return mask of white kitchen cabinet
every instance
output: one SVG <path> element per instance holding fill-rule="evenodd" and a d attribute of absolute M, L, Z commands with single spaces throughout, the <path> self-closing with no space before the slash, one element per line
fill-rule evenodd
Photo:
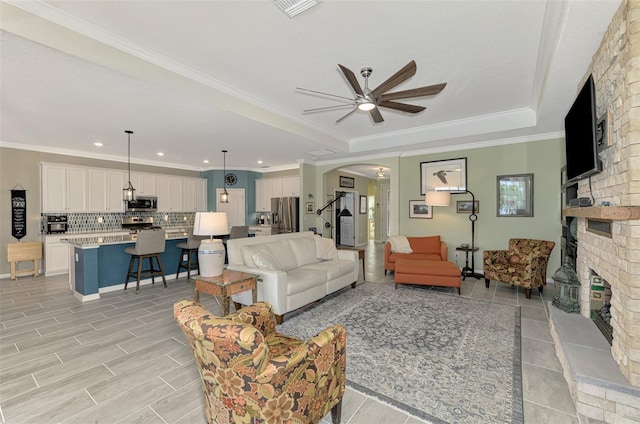
<path fill-rule="evenodd" d="M 88 172 L 89 176 L 88 191 L 88 206 L 87 210 L 93 212 L 124 212 L 124 203 L 122 199 L 122 190 L 125 184 L 125 174 L 120 171 L 115 171 L 99 169 L 90 169 Z"/>
<path fill-rule="evenodd" d="M 273 179 L 267 179 L 267 181 L 271 180 L 271 198 L 278 197 L 283 197 L 283 191 L 282 178 L 275 178 Z"/>
<path fill-rule="evenodd" d="M 87 195 L 88 191 L 87 178 L 87 169 L 80 167 L 72 167 L 63 165 L 51 164 L 42 164 L 42 210 L 44 213 L 53 212 L 83 212 L 87 210 Z"/>
<path fill-rule="evenodd" d="M 287 196 L 295 197 L 299 197 L 300 189 L 300 181 L 299 177 L 286 177 L 282 179 L 282 196 L 289 197 Z"/>
<path fill-rule="evenodd" d="M 136 191 L 136 196 L 157 196 L 157 192 L 156 185 L 157 179 L 156 175 L 152 174 L 138 173 L 131 173 L 131 180 L 132 184 Z M 126 177 L 128 179 L 128 173 Z"/>
<path fill-rule="evenodd" d="M 87 187 L 86 175 L 87 171 L 85 168 L 67 168 L 67 192 L 66 196 L 67 200 L 67 211 L 72 212 L 81 212 L 86 211 L 87 207 L 86 202 L 88 192 Z"/>
<path fill-rule="evenodd" d="M 191 179 L 183 179 L 183 211 L 195 211 L 196 207 L 195 204 L 196 194 L 195 181 Z"/>
<path fill-rule="evenodd" d="M 192 211 L 207 211 L 207 205 L 206 180 L 199 178 L 185 178 L 183 181 L 183 211 L 191 212 Z"/>
<path fill-rule="evenodd" d="M 203 178 L 198 178 L 200 179 L 196 179 L 195 188 L 196 199 L 195 204 L 195 211 L 207 211 L 208 200 L 207 195 L 207 180 Z"/>
<path fill-rule="evenodd" d="M 44 260 L 45 272 L 45 276 L 50 276 L 64 274 L 68 273 L 69 269 L 69 244 L 65 241 L 60 240 L 69 236 L 63 235 L 48 235 L 44 237 L 45 253 Z"/>
<path fill-rule="evenodd" d="M 287 177 L 283 178 L 268 178 L 256 180 L 256 212 L 267 212 L 271 211 L 271 198 L 292 196 L 295 197 L 299 197 L 299 177 Z"/>
<path fill-rule="evenodd" d="M 183 211 L 183 180 L 181 177 L 163 176 L 157 176 L 156 180 L 157 186 L 158 208 L 159 211 L 179 212 Z"/>
<path fill-rule="evenodd" d="M 255 181 L 255 194 L 256 198 L 255 202 L 256 212 L 264 212 L 269 211 L 265 207 L 266 203 L 265 202 L 265 179 L 259 179 Z"/>
<path fill-rule="evenodd" d="M 106 203 L 107 211 L 112 212 L 125 212 L 125 205 L 123 199 L 123 189 L 125 185 L 125 180 L 126 176 L 123 172 L 115 171 L 107 171 L 107 182 Z"/>

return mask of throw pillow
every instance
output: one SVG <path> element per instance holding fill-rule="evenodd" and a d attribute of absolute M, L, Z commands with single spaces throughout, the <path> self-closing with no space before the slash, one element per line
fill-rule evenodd
<path fill-rule="evenodd" d="M 325 238 L 317 234 L 314 238 L 316 251 L 316 255 L 317 259 L 324 260 L 334 260 L 338 258 L 338 252 L 332 239 Z"/>
<path fill-rule="evenodd" d="M 288 240 L 280 240 L 267 243 L 264 246 L 277 260 L 281 265 L 280 270 L 287 272 L 292 269 L 297 268 L 297 262 L 290 244 L 289 245 Z"/>
<path fill-rule="evenodd" d="M 254 254 L 252 259 L 258 268 L 266 269 L 283 270 L 281 265 L 278 260 L 274 257 L 272 253 L 265 250 L 263 250 Z"/>
<path fill-rule="evenodd" d="M 258 267 L 253 260 L 253 255 L 264 249 L 261 245 L 248 245 L 246 246 L 242 246 L 240 251 L 245 265 L 254 268 Z"/>
<path fill-rule="evenodd" d="M 413 251 L 406 236 L 396 235 L 388 237 L 388 240 L 391 245 L 391 249 L 392 253 L 413 253 Z"/>

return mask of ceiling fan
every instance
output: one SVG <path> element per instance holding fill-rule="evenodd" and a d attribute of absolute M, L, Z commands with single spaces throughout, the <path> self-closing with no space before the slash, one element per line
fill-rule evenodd
<path fill-rule="evenodd" d="M 413 60 L 373 90 L 368 88 L 368 79 L 372 72 L 372 67 L 362 68 L 360 72 L 364 79 L 364 89 L 360 86 L 355 75 L 351 70 L 340 64 L 338 65 L 355 93 L 355 98 L 350 98 L 298 87 L 296 89 L 302 91 L 342 99 L 346 104 L 304 110 L 303 113 L 310 113 L 348 107 L 354 107 L 347 114 L 339 118 L 336 122 L 340 122 L 357 110 L 368 111 L 375 123 L 380 123 L 384 120 L 378 108 L 383 107 L 409 113 L 417 113 L 427 109 L 424 107 L 398 102 L 394 100 L 434 95 L 442 91 L 447 84 L 443 83 L 411 89 L 389 93 L 387 92 L 414 75 L 417 69 L 416 64 Z"/>

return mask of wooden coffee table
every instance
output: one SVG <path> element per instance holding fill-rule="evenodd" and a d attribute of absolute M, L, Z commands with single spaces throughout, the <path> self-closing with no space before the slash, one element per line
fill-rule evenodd
<path fill-rule="evenodd" d="M 205 277 L 199 276 L 196 278 L 195 291 L 195 301 L 199 303 L 199 296 L 200 292 L 222 297 L 223 316 L 228 315 L 230 306 L 230 296 L 248 290 L 252 290 L 252 297 L 253 303 L 257 303 L 257 275 L 238 271 L 224 270 L 222 275 L 214 277 Z"/>

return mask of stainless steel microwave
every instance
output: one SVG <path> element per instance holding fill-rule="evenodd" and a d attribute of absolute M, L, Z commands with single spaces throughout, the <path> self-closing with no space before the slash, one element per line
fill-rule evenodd
<path fill-rule="evenodd" d="M 153 196 L 139 196 L 134 200 L 126 201 L 126 211 L 133 212 L 143 212 L 141 211 L 153 212 L 157 211 L 157 197 Z"/>

